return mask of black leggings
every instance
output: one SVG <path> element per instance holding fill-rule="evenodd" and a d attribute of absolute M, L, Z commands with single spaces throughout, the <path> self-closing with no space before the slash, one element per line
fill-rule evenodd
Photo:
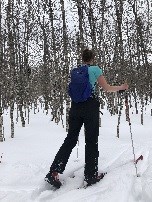
<path fill-rule="evenodd" d="M 80 130 L 84 122 L 85 132 L 85 169 L 84 171 L 85 179 L 95 178 L 98 174 L 98 158 L 99 154 L 98 149 L 99 124 L 99 107 L 100 105 L 97 99 L 91 97 L 86 101 L 82 103 L 76 103 L 72 102 L 71 107 L 69 114 L 69 128 L 67 136 L 55 157 L 50 169 L 50 173 L 55 171 L 59 173 L 63 173 L 63 172 L 68 161 L 68 160 L 73 148 L 75 147 L 77 143 Z"/>

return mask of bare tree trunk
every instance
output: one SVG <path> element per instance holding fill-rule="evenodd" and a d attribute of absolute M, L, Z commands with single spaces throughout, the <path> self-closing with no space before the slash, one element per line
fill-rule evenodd
<path fill-rule="evenodd" d="M 125 72 L 123 68 L 124 66 L 124 52 L 123 47 L 122 30 L 122 24 L 123 8 L 123 0 L 117 0 L 115 1 L 116 17 L 116 37 L 115 50 L 114 61 L 115 65 L 117 65 L 120 69 L 121 67 L 121 71 L 119 71 L 119 76 L 120 80 L 124 82 L 124 72 Z"/>
<path fill-rule="evenodd" d="M 7 13 L 7 25 L 8 33 L 8 37 L 9 57 L 8 55 L 9 59 L 8 64 L 10 68 L 10 87 L 11 85 L 10 94 L 10 110 L 11 126 L 11 137 L 14 138 L 14 123 L 13 119 L 14 103 L 15 94 L 14 91 L 15 90 L 14 87 L 15 87 L 14 82 L 15 63 L 15 59 L 14 57 L 15 53 L 14 48 L 14 40 L 13 29 L 12 27 L 14 23 L 13 20 L 13 13 L 14 1 L 12 0 L 8 0 Z"/>
<path fill-rule="evenodd" d="M 77 32 L 77 64 L 80 64 L 81 62 L 81 55 L 84 48 L 84 42 L 85 44 L 84 39 L 84 35 L 83 20 L 83 2 L 82 0 L 78 0 L 76 1 L 77 5 L 78 13 L 78 17 L 79 21 L 78 19 L 79 27 L 79 32 Z"/>
<path fill-rule="evenodd" d="M 143 114 L 144 110 L 144 105 L 143 96 L 141 99 L 141 122 L 142 126 L 144 122 L 143 120 L 144 118 Z"/>
<path fill-rule="evenodd" d="M 3 132 L 3 117 L 1 111 L 0 114 L 0 142 L 3 142 L 5 140 Z"/>
<path fill-rule="evenodd" d="M 14 88 L 16 87 L 17 95 L 17 102 L 18 108 L 20 115 L 22 126 L 23 127 L 25 127 L 25 122 L 23 108 L 25 89 L 24 73 L 24 69 L 23 58 L 21 44 L 21 36 L 19 26 L 20 22 L 19 15 L 19 10 L 17 10 L 18 16 L 17 20 L 16 18 L 17 24 L 14 28 L 14 37 L 16 40 L 15 39 L 16 54 L 16 58 L 17 58 L 15 62 L 18 70 L 17 72 L 18 76 L 17 81 L 18 79 L 17 86 L 15 83 Z M 23 53 L 25 51 L 24 49 Z M 17 34 L 16 32 L 17 29 Z"/>
<path fill-rule="evenodd" d="M 0 86 L 0 142 L 3 142 L 4 141 L 3 132 L 3 123 L 2 108 L 2 77 L 3 61 L 3 50 L 2 37 L 2 33 L 1 35 L 2 31 L 2 26 L 1 28 L 2 24 L 1 21 L 2 17 L 1 10 L 1 0 L 0 1 L 0 79 L 1 77 Z"/>
<path fill-rule="evenodd" d="M 14 109 L 14 104 L 12 101 L 10 108 L 10 112 L 11 126 L 11 138 L 14 138 L 14 115 L 13 117 Z"/>
<path fill-rule="evenodd" d="M 98 28 L 97 28 L 99 31 L 99 37 L 98 35 L 99 40 L 98 51 L 97 49 L 98 53 L 98 59 L 97 57 L 98 64 L 99 64 L 103 63 L 102 64 L 103 71 L 105 66 L 106 66 L 106 57 L 105 59 L 106 52 L 105 48 L 104 35 L 104 20 L 105 8 L 106 0 L 102 0 L 101 2 L 100 0 L 99 14 L 101 11 L 101 23 L 100 23 Z"/>
<path fill-rule="evenodd" d="M 64 62 L 63 60 L 64 64 L 64 68 L 63 72 L 62 77 L 64 80 L 66 89 L 64 90 L 67 90 L 68 81 L 69 69 L 68 52 L 68 43 L 67 28 L 65 15 L 64 0 L 60 0 L 61 8 L 62 15 L 63 31 L 63 37 L 62 35 L 63 42 L 63 48 Z M 70 99 L 67 95 L 65 96 L 66 100 L 66 131 L 68 131 L 68 126 L 69 128 L 68 124 L 69 114 L 70 103 Z"/>
<path fill-rule="evenodd" d="M 42 81 L 42 87 L 43 95 L 45 102 L 45 110 L 48 111 L 49 106 L 48 102 L 49 104 L 49 86 L 50 82 L 49 69 L 49 64 L 50 58 L 49 47 L 47 35 L 45 23 L 45 19 L 43 15 L 43 22 L 42 24 L 39 17 L 39 24 L 43 33 L 43 48 L 44 46 L 43 60 Z"/>

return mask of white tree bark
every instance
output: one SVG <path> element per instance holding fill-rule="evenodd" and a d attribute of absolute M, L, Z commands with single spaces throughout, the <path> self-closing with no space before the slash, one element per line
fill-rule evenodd
<path fill-rule="evenodd" d="M 3 127 L 3 117 L 0 113 L 0 142 L 3 142 L 4 140 Z"/>

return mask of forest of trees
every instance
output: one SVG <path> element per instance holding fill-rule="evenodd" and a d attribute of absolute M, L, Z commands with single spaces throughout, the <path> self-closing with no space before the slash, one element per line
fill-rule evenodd
<path fill-rule="evenodd" d="M 30 115 L 31 106 L 37 107 L 38 101 L 43 102 L 41 107 L 46 110 L 51 109 L 52 120 L 57 123 L 62 120 L 64 107 L 66 106 L 67 118 L 70 105 L 70 99 L 67 93 L 67 88 L 69 80 L 69 73 L 72 67 L 81 63 L 81 54 L 84 48 L 88 47 L 94 50 L 96 57 L 96 62 L 103 70 L 108 82 L 113 85 L 121 84 L 127 80 L 129 87 L 129 100 L 130 106 L 136 107 L 136 114 L 140 111 L 141 117 L 141 122 L 143 125 L 143 113 L 145 105 L 152 100 L 152 62 L 150 58 L 152 54 L 151 44 L 152 38 L 152 5 L 150 0 L 68 0 L 0 0 L 0 141 L 4 141 L 3 130 L 3 114 L 4 110 L 9 108 L 10 112 L 11 126 L 11 137 L 14 137 L 14 107 L 17 106 L 18 113 L 17 116 L 21 118 L 22 126 L 26 125 L 25 117 Z M 103 92 L 102 89 L 97 89 L 100 96 L 101 107 L 102 109 L 107 101 L 107 107 L 111 114 L 118 113 L 118 108 L 122 102 L 123 97 L 112 93 Z"/>

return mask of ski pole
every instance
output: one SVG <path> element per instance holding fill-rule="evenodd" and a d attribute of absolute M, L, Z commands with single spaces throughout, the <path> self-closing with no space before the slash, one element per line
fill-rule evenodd
<path fill-rule="evenodd" d="M 78 140 L 77 151 L 77 160 L 78 162 L 79 154 L 79 138 L 78 136 Z"/>
<path fill-rule="evenodd" d="M 125 93 L 125 104 L 126 110 L 125 108 L 126 117 L 126 121 L 129 123 L 130 131 L 131 138 L 132 148 L 134 159 L 134 163 L 136 172 L 136 176 L 139 177 L 140 177 L 140 176 L 137 171 L 137 165 L 136 165 L 139 160 L 143 160 L 143 156 L 142 155 L 137 159 L 136 160 L 135 151 L 134 144 L 132 131 L 130 118 L 129 113 L 129 108 L 128 99 L 128 95 L 127 91 L 123 90 L 122 90 L 118 92 L 121 93 L 119 94 Z"/>
<path fill-rule="evenodd" d="M 128 94 L 126 90 L 125 93 L 125 99 L 126 113 L 126 121 L 128 121 L 130 129 L 130 133 L 131 137 L 132 148 L 134 159 L 134 163 L 136 172 L 136 176 L 139 177 L 137 170 L 136 160 L 135 151 L 133 137 L 132 131 L 130 118 L 129 113 L 129 109 L 128 98 Z"/>
<path fill-rule="evenodd" d="M 120 105 L 120 110 L 118 112 L 118 119 L 117 132 L 117 136 L 119 139 L 119 132 L 120 120 L 121 116 L 122 112 L 121 114 L 123 107 L 123 100 L 120 95 L 118 98 L 120 101 L 119 105 L 118 106 Z M 121 94 L 121 92 L 118 93 Z"/>
<path fill-rule="evenodd" d="M 78 136 L 77 147 L 77 157 L 75 161 L 74 159 L 74 162 L 78 162 L 79 160 L 79 138 Z"/>

